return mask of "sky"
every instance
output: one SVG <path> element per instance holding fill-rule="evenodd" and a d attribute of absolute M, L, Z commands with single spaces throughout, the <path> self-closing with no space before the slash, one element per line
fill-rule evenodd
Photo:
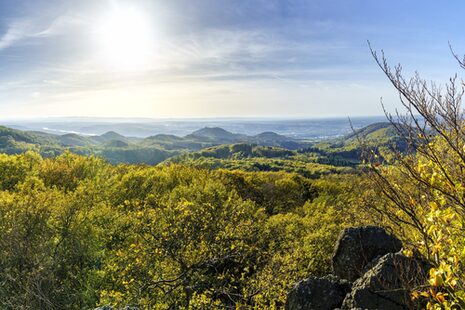
<path fill-rule="evenodd" d="M 391 64 L 402 63 L 408 77 L 417 69 L 424 78 L 445 83 L 450 75 L 461 72 L 449 49 L 449 41 L 457 53 L 465 53 L 465 38 L 463 34 L 464 1 L 395 0 L 385 1 L 358 0 L 138 0 L 0 0 L 0 118 L 56 117 L 61 116 L 172 118 L 199 117 L 326 117 L 379 115 L 383 113 L 380 102 L 380 97 L 390 112 L 399 106 L 398 96 L 371 57 L 367 41 L 377 50 L 383 50 Z"/>

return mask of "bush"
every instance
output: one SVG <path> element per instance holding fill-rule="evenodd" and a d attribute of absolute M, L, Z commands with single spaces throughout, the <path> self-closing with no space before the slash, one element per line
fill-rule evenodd
<path fill-rule="evenodd" d="M 443 91 L 434 84 L 428 84 L 417 75 L 408 81 L 403 78 L 401 67 L 397 66 L 394 70 L 389 67 L 384 57 L 380 58 L 373 52 L 374 57 L 393 85 L 399 91 L 402 103 L 407 112 L 405 116 L 387 116 L 408 148 L 404 154 L 394 149 L 395 156 L 384 156 L 385 162 L 381 161 L 375 153 L 366 153 L 372 169 L 371 179 L 375 182 L 372 192 L 375 197 L 371 204 L 371 210 L 383 215 L 391 227 L 410 244 L 410 253 L 417 249 L 435 265 L 430 272 L 429 286 L 413 292 L 413 297 L 427 302 L 427 309 L 452 309 L 465 308 L 465 242 L 463 236 L 463 225 L 465 221 L 465 177 L 465 124 L 463 110 L 461 106 L 463 86 L 453 77 Z M 380 201 L 377 197 L 383 197 Z"/>

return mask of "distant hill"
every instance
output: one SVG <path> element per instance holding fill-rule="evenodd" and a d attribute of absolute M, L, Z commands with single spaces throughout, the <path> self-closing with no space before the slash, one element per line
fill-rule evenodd
<path fill-rule="evenodd" d="M 59 146 L 58 136 L 50 135 L 45 133 L 39 132 L 31 132 L 8 128 L 0 125 L 0 152 L 10 154 L 22 153 L 28 150 L 39 150 L 40 146 L 47 146 L 49 150 L 55 147 Z"/>
<path fill-rule="evenodd" d="M 359 142 L 360 140 L 369 146 L 374 147 L 394 147 L 400 151 L 405 151 L 405 142 L 401 140 L 398 134 L 397 130 L 391 123 L 385 122 L 380 123 L 375 123 L 360 129 L 359 129 L 343 138 L 345 147 L 350 147 L 354 148 L 359 147 Z"/>
<path fill-rule="evenodd" d="M 125 142 L 128 142 L 129 140 L 128 138 L 118 133 L 113 131 L 109 131 L 99 136 L 91 136 L 91 139 L 98 142 L 108 142 L 112 140 L 117 140 Z"/>
<path fill-rule="evenodd" d="M 47 156 L 57 155 L 66 150 L 70 150 L 80 154 L 94 154 L 102 156 L 114 163 L 124 162 L 129 163 L 138 162 L 152 164 L 157 163 L 165 159 L 183 152 L 196 151 L 210 147 L 232 144 L 245 144 L 283 148 L 293 150 L 304 147 L 308 144 L 273 132 L 266 132 L 253 136 L 232 133 L 222 128 L 216 127 L 205 127 L 183 137 L 172 135 L 160 134 L 144 138 L 146 139 L 126 137 L 114 131 L 110 131 L 98 136 L 85 136 L 72 133 L 58 135 L 41 132 L 29 132 L 0 126 L 0 152 L 13 154 L 23 152 L 29 149 L 36 150 Z"/>
<path fill-rule="evenodd" d="M 70 133 L 71 134 L 67 134 L 59 136 L 58 135 L 58 140 L 60 145 L 65 147 L 70 146 L 77 146 L 82 147 L 94 145 L 97 143 L 90 138 L 76 134 Z"/>
<path fill-rule="evenodd" d="M 38 132 L 33 132 L 23 131 L 2 126 L 0 126 L 0 137 L 6 138 L 10 138 L 17 142 L 21 142 L 35 144 L 47 142 L 49 142 L 49 138 L 53 136 L 44 133 Z"/>
<path fill-rule="evenodd" d="M 163 134 L 158 134 L 156 135 L 145 138 L 146 141 L 150 141 L 167 142 L 180 142 L 186 140 L 182 137 L 177 136 L 173 135 Z"/>
<path fill-rule="evenodd" d="M 239 134 L 234 134 L 221 128 L 217 127 L 206 127 L 193 132 L 193 133 L 185 137 L 191 139 L 196 139 L 207 142 L 208 141 L 214 142 L 231 143 L 246 139 L 247 136 Z"/>
<path fill-rule="evenodd" d="M 70 134 L 58 135 L 34 131 L 23 131 L 0 126 L 0 152 L 11 154 L 19 153 L 29 150 L 35 150 L 46 156 L 55 156 L 66 150 L 85 155 L 94 154 L 105 158 L 113 163 L 136 163 L 157 164 L 169 158 L 187 153 L 197 152 L 196 158 L 201 157 L 222 159 L 235 158 L 262 157 L 285 157 L 290 156 L 286 151 L 296 151 L 306 154 L 312 153 L 316 163 L 339 165 L 355 165 L 359 163 L 361 152 L 361 148 L 358 138 L 363 139 L 367 145 L 376 150 L 385 149 L 393 146 L 402 151 L 405 147 L 393 126 L 386 122 L 379 122 L 362 128 L 341 138 L 325 140 L 317 143 L 311 143 L 298 140 L 272 132 L 265 132 L 252 136 L 233 133 L 218 127 L 206 127 L 195 131 L 183 137 L 173 135 L 159 134 L 142 139 L 123 136 L 114 131 L 110 131 L 98 136 L 85 136 L 72 133 Z"/>
<path fill-rule="evenodd" d="M 297 149 L 303 147 L 304 143 L 289 137 L 284 136 L 273 132 L 264 132 L 254 136 L 250 136 L 239 134 L 235 134 L 218 127 L 206 127 L 201 129 L 200 129 L 185 137 L 187 139 L 207 143 L 213 143 L 217 145 L 223 144 L 240 143 L 246 143 L 264 146 L 274 146 L 289 149 Z"/>
<path fill-rule="evenodd" d="M 106 147 L 115 148 L 124 148 L 129 147 L 129 144 L 127 142 L 119 140 L 111 140 L 109 141 L 104 143 L 105 148 Z"/>
<path fill-rule="evenodd" d="M 287 137 L 273 132 L 265 132 L 261 133 L 252 137 L 252 138 L 264 141 L 264 140 L 275 141 L 285 141 L 294 140 L 292 139 Z"/>
<path fill-rule="evenodd" d="M 359 161 L 362 153 L 360 142 L 363 141 L 365 146 L 378 152 L 382 150 L 386 150 L 394 148 L 399 151 L 404 151 L 406 148 L 405 142 L 399 137 L 397 131 L 391 123 L 387 122 L 378 122 L 359 129 L 341 138 L 324 141 L 315 144 L 315 146 L 333 156 L 350 160 L 357 162 Z"/>
<path fill-rule="evenodd" d="M 300 148 L 304 145 L 303 144 L 294 139 L 272 132 L 266 132 L 259 134 L 249 138 L 248 141 L 254 143 L 258 145 L 267 146 L 274 146 L 292 150 Z"/>
<path fill-rule="evenodd" d="M 390 139 L 397 136 L 397 131 L 391 123 L 387 122 L 378 122 L 380 123 L 375 123 L 362 128 L 355 131 L 345 136 L 344 135 L 344 140 L 349 141 L 358 137 L 368 139 L 374 140 L 379 139 Z"/>

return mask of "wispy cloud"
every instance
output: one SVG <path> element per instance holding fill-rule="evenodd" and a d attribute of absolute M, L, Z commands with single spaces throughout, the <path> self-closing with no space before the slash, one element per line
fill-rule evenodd
<path fill-rule="evenodd" d="M 88 21 L 83 18 L 68 12 L 64 14 L 58 16 L 51 21 L 44 29 L 37 32 L 32 35 L 35 37 L 47 37 L 59 35 L 68 35 L 74 32 L 78 28 L 88 28 L 91 26 Z"/>
<path fill-rule="evenodd" d="M 6 31 L 0 38 L 0 50 L 5 49 L 11 46 L 15 43 L 23 39 L 28 36 L 27 29 L 28 31 L 28 26 L 26 22 L 21 22 L 17 21 L 8 26 L 8 27 Z"/>
<path fill-rule="evenodd" d="M 28 100 L 35 99 L 24 111 L 31 111 L 30 106 L 47 111 L 45 104 L 50 111 L 78 109 L 84 103 L 92 114 L 102 102 L 101 113 L 116 102 L 127 101 L 141 109 L 140 113 L 149 113 L 152 104 L 162 111 L 179 104 L 178 110 L 192 111 L 210 108 L 210 114 L 239 111 L 235 106 L 244 106 L 243 114 L 252 109 L 258 113 L 261 109 L 276 113 L 286 112 L 281 106 L 301 112 L 306 102 L 326 103 L 321 111 L 332 105 L 340 107 L 347 102 L 360 102 L 368 111 L 383 93 L 368 90 L 361 86 L 384 82 L 382 75 L 373 64 L 366 46 L 366 39 L 376 38 L 386 50 L 405 51 L 408 47 L 413 56 L 403 61 L 420 59 L 411 47 L 423 39 L 423 46 L 437 46 L 433 33 L 422 29 L 430 23 L 417 24 L 409 18 L 400 18 L 397 13 L 406 11 L 399 1 L 380 6 L 379 2 L 353 1 L 349 3 L 342 0 L 331 2 L 320 0 L 309 1 L 293 0 L 226 1 L 206 0 L 191 1 L 113 0 L 104 1 L 84 0 L 66 0 L 60 1 L 34 0 L 27 12 L 13 9 L 11 15 L 5 17 L 0 4 L 0 108 L 11 102 L 11 110 L 15 111 L 17 102 L 25 105 Z M 154 47 L 142 69 L 136 72 L 121 72 L 106 63 L 110 57 L 101 48 L 96 29 L 111 9 L 111 3 L 117 2 L 137 6 L 149 16 L 154 28 Z M 451 40 L 461 36 L 452 34 Z M 122 105 L 121 114 L 126 113 Z"/>
<path fill-rule="evenodd" d="M 3 50 L 28 40 L 33 39 L 47 38 L 52 36 L 63 35 L 70 35 L 78 29 L 82 29 L 90 24 L 85 22 L 83 19 L 73 14 L 66 13 L 64 14 L 52 17 L 23 17 L 17 18 L 10 22 L 6 27 L 6 31 L 2 34 L 0 32 L 0 50 Z"/>

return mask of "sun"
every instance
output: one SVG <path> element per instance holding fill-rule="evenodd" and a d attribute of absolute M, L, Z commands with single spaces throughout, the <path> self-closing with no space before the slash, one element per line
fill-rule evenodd
<path fill-rule="evenodd" d="M 149 20 L 145 14 L 133 8 L 115 8 L 106 16 L 102 20 L 98 32 L 98 42 L 101 59 L 105 64 L 113 69 L 124 70 L 142 70 L 147 66 L 150 58 L 153 46 L 153 34 Z"/>

